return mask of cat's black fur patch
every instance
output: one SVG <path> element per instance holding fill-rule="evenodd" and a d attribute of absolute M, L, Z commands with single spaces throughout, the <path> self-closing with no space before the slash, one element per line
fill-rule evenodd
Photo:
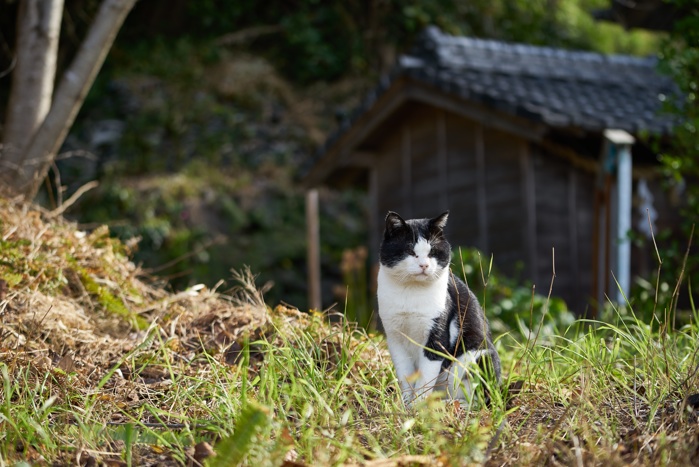
<path fill-rule="evenodd" d="M 425 356 L 431 360 L 442 360 L 442 367 L 446 368 L 451 364 L 451 360 L 436 353 L 447 354 L 457 358 L 467 351 L 488 350 L 492 367 L 498 379 L 500 378 L 500 364 L 499 357 L 492 343 L 490 331 L 483 312 L 475 296 L 461 279 L 450 273 L 450 279 L 448 283 L 448 297 L 444 314 L 436 318 L 424 350 Z M 453 345 L 451 335 L 452 325 L 455 321 L 457 325 L 458 336 Z"/>

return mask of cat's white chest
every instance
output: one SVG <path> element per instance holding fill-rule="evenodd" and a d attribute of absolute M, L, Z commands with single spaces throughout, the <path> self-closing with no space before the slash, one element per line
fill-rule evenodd
<path fill-rule="evenodd" d="M 424 345 L 434 324 L 434 319 L 438 317 L 444 312 L 447 296 L 447 284 L 448 274 L 444 274 L 435 281 L 428 284 L 408 284 L 398 281 L 388 273 L 383 266 L 379 269 L 377 294 L 380 316 L 386 333 L 391 334 L 394 338 L 407 341 L 413 340 L 416 344 L 411 345 L 417 347 Z"/>

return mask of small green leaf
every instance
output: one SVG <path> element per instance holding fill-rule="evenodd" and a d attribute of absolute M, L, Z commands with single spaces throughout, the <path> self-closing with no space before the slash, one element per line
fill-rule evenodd
<path fill-rule="evenodd" d="M 242 410 L 235 425 L 233 434 L 225 438 L 216 445 L 216 456 L 207 460 L 206 465 L 210 467 L 225 467 L 239 465 L 252 446 L 254 436 L 258 429 L 266 425 L 269 420 L 269 413 L 268 409 L 253 402 L 248 402 L 247 406 Z"/>

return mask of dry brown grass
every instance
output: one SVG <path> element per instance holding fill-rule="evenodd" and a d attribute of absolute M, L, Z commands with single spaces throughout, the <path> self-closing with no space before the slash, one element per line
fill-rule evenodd
<path fill-rule="evenodd" d="M 0 361 L 5 363 L 11 380 L 26 378 L 33 383 L 44 381 L 50 397 L 55 397 L 59 403 L 101 392 L 100 405 L 90 422 L 113 424 L 129 421 L 124 412 L 124 408 L 141 406 L 144 401 L 162 398 L 160 393 L 173 383 L 170 372 L 174 369 L 192 377 L 207 378 L 207 360 L 200 357 L 204 354 L 225 364 L 233 363 L 245 338 L 261 334 L 269 322 L 268 309 L 253 287 L 249 273 L 238 276 L 244 290 L 225 295 L 198 285 L 179 293 L 169 293 L 128 259 L 125 246 L 110 238 L 105 227 L 89 233 L 78 231 L 74 225 L 41 209 L 7 199 L 0 199 L 0 299 Z M 136 359 L 161 352 L 163 344 L 171 351 L 167 358 L 174 359 L 165 368 L 160 357 L 151 357 L 152 363 L 133 364 Z M 76 423 L 69 415 L 52 422 Z M 140 421 L 151 422 L 153 418 L 143 414 Z"/>

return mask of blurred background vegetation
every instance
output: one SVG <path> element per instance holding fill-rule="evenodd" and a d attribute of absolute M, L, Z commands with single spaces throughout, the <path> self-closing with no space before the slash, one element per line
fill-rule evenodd
<path fill-rule="evenodd" d="M 112 234 L 131 242 L 136 262 L 179 289 L 198 282 L 213 286 L 230 275 L 230 269 L 250 265 L 261 283 L 274 283 L 266 296 L 270 303 L 286 302 L 305 310 L 306 304 L 304 193 L 298 182 L 303 169 L 316 155 L 317 147 L 427 25 L 435 24 L 449 33 L 611 53 L 646 55 L 670 49 L 676 38 L 643 31 L 625 31 L 618 25 L 593 21 L 590 11 L 610 6 L 608 0 L 450 0 L 341 0 L 240 0 L 153 0 L 138 2 L 130 14 L 66 142 L 40 200 L 51 207 L 93 178 L 101 184 L 67 212 L 86 229 L 107 223 Z M 365 199 L 362 193 L 327 190 L 320 193 L 324 304 L 336 301 L 356 316 L 372 306 L 367 253 L 358 247 L 366 244 Z M 67 0 L 60 49 L 59 75 L 71 58 L 100 2 L 96 0 Z M 488 301 L 501 312 L 530 305 L 530 286 L 511 282 L 493 272 L 489 283 L 497 285 Z M 11 69 L 17 1 L 0 0 L 0 70 Z M 6 74 L 0 78 L 0 110 L 6 107 L 10 79 Z M 564 322 L 565 305 L 553 302 Z M 521 326 L 520 322 L 504 322 L 503 328 Z M 684 61 L 668 53 L 668 62 Z"/>

